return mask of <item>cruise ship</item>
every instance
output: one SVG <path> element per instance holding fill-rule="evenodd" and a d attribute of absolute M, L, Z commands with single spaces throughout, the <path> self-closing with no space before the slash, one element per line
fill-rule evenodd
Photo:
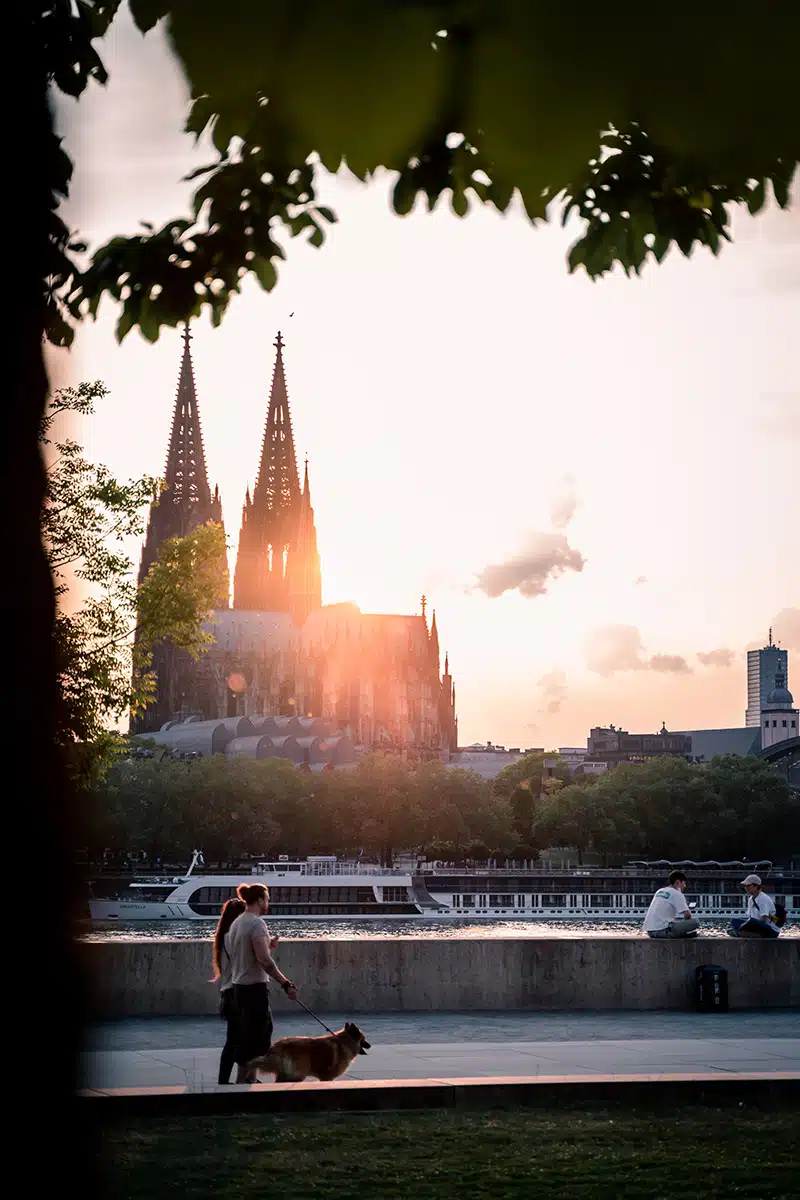
<path fill-rule="evenodd" d="M 701 919 L 725 919 L 743 910 L 745 899 L 741 884 L 743 876 L 755 870 L 763 877 L 765 890 L 786 907 L 788 919 L 800 914 L 800 871 L 775 867 L 769 862 L 651 862 L 637 861 L 618 868 L 460 867 L 424 863 L 416 869 L 394 869 L 324 856 L 257 862 L 247 875 L 202 874 L 203 855 L 195 850 L 190 868 L 183 877 L 135 879 L 117 898 L 90 899 L 90 915 L 95 922 L 212 920 L 242 882 L 262 882 L 270 888 L 269 915 L 282 920 L 412 919 L 466 921 L 498 919 L 640 921 L 644 916 L 654 893 L 672 869 L 682 868 L 690 879 L 685 898 Z"/>

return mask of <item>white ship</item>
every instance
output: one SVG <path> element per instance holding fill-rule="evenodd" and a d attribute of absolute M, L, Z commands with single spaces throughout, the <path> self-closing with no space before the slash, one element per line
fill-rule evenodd
<path fill-rule="evenodd" d="M 242 882 L 262 882 L 270 888 L 269 916 L 282 920 L 414 919 L 465 921 L 498 919 L 541 920 L 643 920 L 654 891 L 663 884 L 670 869 L 681 867 L 690 879 L 686 897 L 700 919 L 725 919 L 743 911 L 745 902 L 740 879 L 757 869 L 769 894 L 786 907 L 788 917 L 800 914 L 800 871 L 775 868 L 769 862 L 633 863 L 615 869 L 569 869 L 423 866 L 418 870 L 393 869 L 357 862 L 339 862 L 333 855 L 260 862 L 251 867 L 250 874 L 195 874 L 195 868 L 204 866 L 202 854 L 196 850 L 186 875 L 174 878 L 150 878 L 133 881 L 118 898 L 90 900 L 90 915 L 96 921 L 212 920 Z"/>

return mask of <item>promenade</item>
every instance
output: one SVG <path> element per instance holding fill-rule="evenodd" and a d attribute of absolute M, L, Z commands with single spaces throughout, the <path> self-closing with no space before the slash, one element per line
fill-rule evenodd
<path fill-rule="evenodd" d="M 691 1012 L 469 1013 L 383 1013 L 355 1017 L 373 1045 L 369 1053 L 356 1059 L 344 1078 L 353 1081 L 514 1077 L 629 1075 L 692 1075 L 790 1072 L 800 1078 L 800 1010 L 703 1014 Z M 215 1084 L 225 1025 L 216 1017 L 132 1017 L 97 1025 L 88 1031 L 81 1087 L 95 1089 L 182 1087 L 199 1090 Z M 276 1014 L 275 1038 L 300 1034 L 314 1036 L 325 1032 L 305 1013 Z M 324 1020 L 333 1030 L 340 1028 L 348 1014 L 326 1014 Z"/>

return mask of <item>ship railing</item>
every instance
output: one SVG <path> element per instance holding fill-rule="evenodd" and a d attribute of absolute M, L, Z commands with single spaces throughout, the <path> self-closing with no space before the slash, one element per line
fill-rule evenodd
<path fill-rule="evenodd" d="M 370 876 L 407 877 L 414 873 L 411 868 L 383 867 L 377 864 L 361 863 L 355 861 L 351 863 L 344 862 L 309 864 L 304 862 L 300 864 L 302 875 L 310 878 L 344 876 Z M 296 873 L 288 871 L 289 864 L 268 864 L 270 869 L 266 869 L 266 864 L 258 864 L 254 873 L 268 878 L 287 873 Z"/>
<path fill-rule="evenodd" d="M 612 877 L 646 878 L 652 880 L 654 876 L 660 876 L 665 873 L 655 868 L 603 867 L 548 867 L 536 865 L 525 867 L 472 867 L 455 866 L 449 867 L 439 866 L 435 867 L 425 864 L 419 873 L 429 876 L 490 876 L 500 878 L 519 875 L 554 876 L 570 876 L 578 879 L 596 877 Z M 723 877 L 727 878 L 736 872 L 731 868 L 706 868 L 698 864 L 693 872 L 687 868 L 687 874 L 708 878 Z M 768 873 L 765 867 L 765 877 L 789 877 L 798 874 L 797 870 L 772 868 Z"/>

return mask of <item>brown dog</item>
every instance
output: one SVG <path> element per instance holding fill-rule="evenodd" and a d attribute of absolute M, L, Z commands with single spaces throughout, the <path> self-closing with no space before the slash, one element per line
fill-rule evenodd
<path fill-rule="evenodd" d="M 371 1047 L 364 1034 L 355 1023 L 348 1022 L 339 1032 L 317 1037 L 285 1037 L 274 1043 L 267 1055 L 252 1060 L 247 1066 L 265 1074 L 275 1074 L 275 1082 L 300 1082 L 310 1076 L 321 1081 L 331 1081 L 342 1075 L 357 1055 L 365 1053 Z"/>

